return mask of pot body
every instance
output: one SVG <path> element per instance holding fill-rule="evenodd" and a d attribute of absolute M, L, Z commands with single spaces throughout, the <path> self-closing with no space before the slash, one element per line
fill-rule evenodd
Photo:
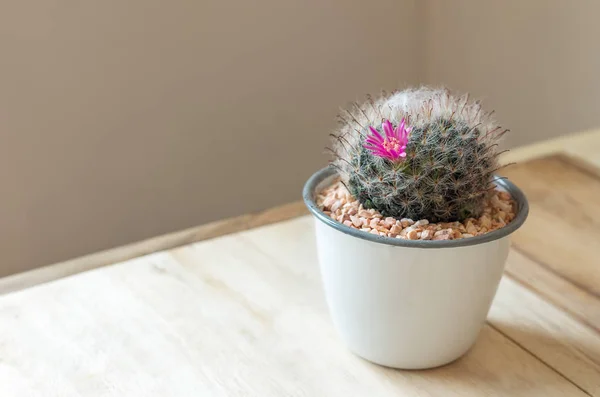
<path fill-rule="evenodd" d="M 457 247 L 427 248 L 396 246 L 366 240 L 344 233 L 317 219 L 315 223 L 319 262 L 328 306 L 335 327 L 351 351 L 368 360 L 384 366 L 407 369 L 431 368 L 451 362 L 466 353 L 474 343 L 485 321 L 502 275 L 509 248 L 509 236 L 478 244 Z"/>

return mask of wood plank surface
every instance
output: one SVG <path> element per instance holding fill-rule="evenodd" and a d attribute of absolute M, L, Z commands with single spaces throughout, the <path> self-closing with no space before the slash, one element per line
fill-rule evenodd
<path fill-rule="evenodd" d="M 580 318 L 570 315 L 529 289 L 529 285 L 524 285 L 505 277 L 500 286 L 489 316 L 490 325 L 552 368 L 578 385 L 590 395 L 600 396 L 600 333 L 581 319 L 590 314 L 597 314 L 598 307 L 594 297 L 584 296 L 589 299 L 578 301 L 582 310 Z M 265 228 L 241 235 L 261 251 L 272 258 L 278 258 L 282 265 L 290 269 L 304 269 L 303 277 L 315 281 L 319 281 L 318 269 L 304 266 L 305 262 L 303 251 L 311 246 L 311 219 L 307 217 L 306 221 L 300 220 L 293 222 L 294 238 L 284 238 L 282 228 Z M 579 297 L 586 293 L 567 283 L 574 290 L 560 289 L 552 289 L 566 299 L 565 305 L 573 307 L 573 297 Z M 508 259 L 509 269 L 523 264 L 519 253 L 512 251 Z M 529 280 L 535 286 L 540 281 L 545 281 L 550 273 L 542 270 L 544 278 Z M 280 236 L 280 244 L 269 244 Z M 553 286 L 548 282 L 540 284 L 540 287 Z M 536 268 L 532 264 L 527 263 L 529 271 Z M 564 293 L 572 291 L 572 295 Z M 204 250 L 210 249 L 205 245 Z"/>
<path fill-rule="evenodd" d="M 593 133 L 589 133 L 582 136 L 579 136 L 572 140 L 565 140 L 564 153 L 568 155 L 572 158 L 575 158 L 583 160 L 587 163 L 595 167 L 596 170 L 600 169 L 600 139 L 594 139 Z"/>
<path fill-rule="evenodd" d="M 600 216 L 600 131 L 569 140 L 562 138 L 548 144 L 518 150 L 512 157 L 521 161 L 503 172 L 524 190 L 530 202 L 530 218 L 513 236 L 507 267 L 484 328 L 473 350 L 453 364 L 426 371 L 400 371 L 373 365 L 349 353 L 335 333 L 325 305 L 316 257 L 312 217 L 308 217 L 301 202 L 259 213 L 226 220 L 0 280 L 0 338 L 0 396 L 361 396 L 366 395 L 389 396 L 600 396 Z M 181 247 L 128 260 L 134 256 L 180 245 Z"/>
<path fill-rule="evenodd" d="M 543 299 L 534 293 L 508 277 L 504 277 L 488 317 L 488 321 L 494 328 L 555 370 L 571 380 L 592 396 L 600 396 L 600 335 L 596 330 L 581 323 L 564 312 L 559 308 L 549 304 Z"/>
<path fill-rule="evenodd" d="M 509 151 L 502 154 L 500 158 L 501 162 L 505 164 L 512 163 L 522 163 L 530 160 L 561 153 L 584 159 L 590 164 L 600 168 L 600 130 L 596 129 L 573 134 L 568 134 L 563 136 L 548 140 L 541 141 L 520 147 L 514 148 Z"/>
<path fill-rule="evenodd" d="M 63 262 L 6 277 L 0 279 L 0 295 L 86 271 L 156 252 L 184 245 L 273 223 L 307 214 L 307 210 L 303 202 L 295 202 L 269 209 L 255 214 L 249 214 L 217 221 L 192 228 L 153 238 Z"/>
<path fill-rule="evenodd" d="M 520 346 L 538 334 L 527 313 L 516 316 L 512 313 L 515 298 L 523 305 L 534 297 L 518 284 L 502 285 L 498 293 L 500 298 L 492 313 L 496 321 L 484 328 L 474 348 L 464 357 L 451 365 L 427 371 L 400 371 L 381 367 L 365 361 L 348 352 L 335 333 L 324 302 L 317 265 L 312 220 L 309 216 L 147 256 L 6 295 L 0 299 L 0 395 L 5 396 L 189 396 L 387 396 L 408 395 L 431 396 L 594 396 L 593 367 L 583 367 L 584 357 L 572 353 L 567 368 L 546 363 L 569 349 L 553 346 L 552 341 L 576 335 L 586 335 L 584 330 L 569 331 L 569 325 L 543 335 L 550 349 L 545 357 Z M 564 321 L 548 303 L 537 299 L 535 310 L 538 321 L 548 324 Z M 530 330 L 524 337 L 512 330 Z"/>
<path fill-rule="evenodd" d="M 248 214 L 237 217 L 226 219 L 157 237 L 78 258 L 26 272 L 6 277 L 0 278 L 0 295 L 6 293 L 111 264 L 159 251 L 168 249 L 214 237 L 268 224 L 302 215 L 307 213 L 303 203 L 299 201 L 266 210 L 257 214 Z M 534 159 L 558 153 L 568 154 L 580 160 L 580 164 L 591 165 L 600 168 L 600 130 L 592 130 L 561 137 L 510 150 L 502 155 L 501 162 L 505 164 L 516 162 L 521 163 Z"/>
<path fill-rule="evenodd" d="M 512 236 L 514 252 L 508 260 L 507 270 L 509 274 L 551 301 L 600 331 L 600 173 L 592 166 L 582 167 L 580 163 L 564 155 L 553 155 L 510 167 L 503 174 L 522 188 L 530 202 L 530 215 L 525 225 Z"/>
<path fill-rule="evenodd" d="M 600 307 L 597 297 L 578 287 L 574 284 L 525 255 L 513 246 L 510 252 L 507 260 L 505 273 L 556 306 L 569 313 L 572 317 L 576 317 L 580 323 L 584 323 L 597 330 L 600 330 Z"/>

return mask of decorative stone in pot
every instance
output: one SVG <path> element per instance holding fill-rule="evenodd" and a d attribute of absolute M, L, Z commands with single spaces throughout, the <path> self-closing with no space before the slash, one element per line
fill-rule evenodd
<path fill-rule="evenodd" d="M 498 286 L 508 253 L 510 235 L 524 223 L 528 213 L 527 199 L 514 183 L 498 177 L 498 140 L 508 130 L 502 130 L 478 102 L 470 102 L 468 96 L 456 97 L 448 91 L 421 88 L 407 90 L 367 100 L 341 115 L 341 126 L 334 136 L 333 159 L 329 166 L 315 173 L 305 184 L 303 195 L 305 203 L 315 217 L 318 255 L 327 302 L 335 327 L 351 351 L 368 360 L 384 366 L 407 369 L 419 369 L 439 366 L 455 360 L 468 351 L 475 342 L 485 320 Z"/>

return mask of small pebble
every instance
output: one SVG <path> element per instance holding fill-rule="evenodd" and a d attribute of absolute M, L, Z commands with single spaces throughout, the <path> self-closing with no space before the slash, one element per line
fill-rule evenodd
<path fill-rule="evenodd" d="M 333 197 L 329 196 L 326 196 L 326 197 L 322 204 L 324 208 L 325 207 L 330 207 L 336 202 L 335 195 Z M 333 210 L 332 212 L 334 212 Z"/>
<path fill-rule="evenodd" d="M 422 232 L 420 238 L 423 240 L 428 240 L 432 239 L 433 235 L 434 234 L 432 230 L 428 229 Z"/>
<path fill-rule="evenodd" d="M 349 227 L 377 235 L 391 237 L 415 240 L 447 240 L 469 238 L 502 228 L 511 222 L 515 216 L 516 206 L 509 193 L 502 191 L 494 191 L 487 200 L 481 216 L 477 219 L 469 218 L 462 222 L 453 222 L 431 223 L 426 219 L 414 220 L 406 218 L 398 220 L 392 217 L 385 217 L 374 209 L 365 209 L 347 190 L 342 183 L 336 182 L 315 196 L 317 204 L 322 210 L 324 214 Z"/>
<path fill-rule="evenodd" d="M 414 240 L 418 239 L 418 234 L 419 232 L 417 230 L 413 229 L 413 230 L 408 231 L 406 235 L 409 240 Z"/>
<path fill-rule="evenodd" d="M 386 217 L 384 221 L 384 225 L 388 228 L 391 228 L 396 223 L 396 219 L 395 219 L 391 217 Z"/>
<path fill-rule="evenodd" d="M 452 230 L 450 229 L 444 229 L 442 230 L 437 231 L 434 233 L 434 237 L 436 237 L 446 235 L 452 235 Z"/>
<path fill-rule="evenodd" d="M 479 220 L 481 227 L 484 228 L 489 229 L 491 226 L 491 220 L 489 216 L 485 215 L 479 219 Z"/>
<path fill-rule="evenodd" d="M 393 225 L 390 230 L 391 233 L 394 234 L 398 234 L 402 231 L 402 227 L 397 225 Z"/>
<path fill-rule="evenodd" d="M 331 209 L 332 210 L 330 211 L 335 212 L 341 207 L 342 203 L 342 201 L 336 201 L 332 204 Z"/>
<path fill-rule="evenodd" d="M 509 202 L 510 200 L 511 202 L 511 197 L 509 193 L 504 191 L 499 191 L 498 193 L 498 197 L 503 201 Z"/>
<path fill-rule="evenodd" d="M 506 218 L 506 212 L 502 211 L 498 211 L 496 215 L 497 218 L 504 221 Z"/>
<path fill-rule="evenodd" d="M 400 220 L 402 227 L 407 227 L 413 225 L 415 222 L 413 220 L 405 218 L 404 218 Z"/>
<path fill-rule="evenodd" d="M 474 235 L 477 233 L 477 229 L 473 222 L 472 222 L 469 220 L 466 226 L 466 230 L 468 234 L 470 234 Z"/>

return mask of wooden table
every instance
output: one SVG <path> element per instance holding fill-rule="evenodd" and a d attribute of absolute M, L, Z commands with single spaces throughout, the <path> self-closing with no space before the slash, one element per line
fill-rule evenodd
<path fill-rule="evenodd" d="M 0 363 L 0 397 L 17 396 L 445 396 L 600 396 L 600 168 L 600 132 L 594 132 L 513 151 L 503 161 L 521 160 L 505 173 L 528 193 L 532 211 L 527 224 L 515 234 L 507 268 L 486 324 L 474 348 L 463 358 L 448 366 L 426 371 L 401 371 L 376 366 L 349 353 L 334 332 L 324 301 L 316 259 L 312 219 L 304 213 L 302 204 L 294 204 L 260 214 L 216 223 L 0 280 Z M 103 267 L 117 261 L 184 243 L 188 244 Z M 273 224 L 240 231 L 267 223 Z"/>

